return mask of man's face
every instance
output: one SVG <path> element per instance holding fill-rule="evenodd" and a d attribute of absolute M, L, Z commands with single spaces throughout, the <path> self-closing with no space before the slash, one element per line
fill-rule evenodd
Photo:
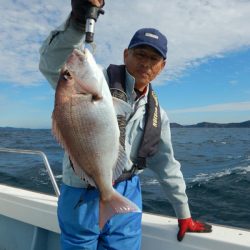
<path fill-rule="evenodd" d="M 149 46 L 146 46 L 142 45 L 144 46 L 140 46 L 130 49 L 125 49 L 124 54 L 124 62 L 128 71 L 135 79 L 135 88 L 142 91 L 152 80 L 156 78 L 156 77 L 161 71 L 164 67 L 166 63 L 166 62 L 162 56 L 153 48 Z"/>

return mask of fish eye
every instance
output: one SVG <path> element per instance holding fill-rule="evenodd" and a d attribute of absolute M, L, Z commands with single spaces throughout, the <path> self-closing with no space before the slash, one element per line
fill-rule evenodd
<path fill-rule="evenodd" d="M 70 74 L 69 70 L 66 69 L 63 74 L 64 79 L 67 80 L 71 80 L 72 78 L 71 74 Z"/>

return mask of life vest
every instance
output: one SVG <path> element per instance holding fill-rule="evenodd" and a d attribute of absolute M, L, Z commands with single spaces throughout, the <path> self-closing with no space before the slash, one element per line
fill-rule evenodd
<path fill-rule="evenodd" d="M 146 117 L 143 135 L 138 151 L 136 159 L 133 163 L 135 168 L 140 169 L 144 169 L 146 166 L 146 161 L 147 157 L 153 156 L 157 152 L 160 139 L 161 131 L 161 123 L 160 108 L 158 100 L 156 94 L 153 90 L 151 84 L 149 84 L 148 98 L 146 106 Z M 125 65 L 111 65 L 107 68 L 107 72 L 109 79 L 109 86 L 111 93 L 111 95 L 122 100 L 127 102 L 126 88 L 125 81 L 126 72 Z M 123 147 L 125 147 L 125 135 L 126 121 L 125 117 L 117 116 L 118 123 L 120 130 L 120 142 Z"/>

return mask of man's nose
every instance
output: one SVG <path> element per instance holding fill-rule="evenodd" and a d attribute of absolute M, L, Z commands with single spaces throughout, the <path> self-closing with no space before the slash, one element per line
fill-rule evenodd
<path fill-rule="evenodd" d="M 141 63 L 144 67 L 150 67 L 151 65 L 151 61 L 149 56 L 145 55 L 142 60 Z"/>

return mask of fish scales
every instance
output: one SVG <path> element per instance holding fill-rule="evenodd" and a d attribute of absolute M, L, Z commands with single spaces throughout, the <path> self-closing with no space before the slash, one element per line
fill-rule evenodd
<path fill-rule="evenodd" d="M 58 112 L 62 122 L 63 126 L 62 130 L 66 131 L 65 135 L 65 139 L 66 143 L 70 145 L 65 147 L 70 147 L 71 155 L 73 161 L 78 165 L 83 164 L 86 166 L 84 169 L 86 173 L 92 176 L 94 171 L 96 171 L 96 167 L 101 168 L 105 163 L 114 165 L 111 167 L 113 168 L 116 162 L 116 158 L 112 156 L 112 150 L 109 149 L 110 145 L 110 138 L 114 137 L 116 127 L 112 128 L 112 124 L 109 123 L 112 119 L 111 116 L 109 120 L 107 115 L 104 117 L 104 105 L 100 105 L 94 104 L 85 100 L 87 98 L 83 97 L 78 97 L 79 105 L 75 105 L 71 106 L 70 115 L 71 113 L 70 119 L 67 118 L 69 107 L 65 113 L 60 109 Z M 93 110 L 93 108 L 95 112 L 89 112 L 89 110 Z M 118 143 L 117 146 L 118 149 Z"/>
<path fill-rule="evenodd" d="M 117 158 L 118 146 L 119 146 L 115 138 L 119 136 L 119 132 L 117 127 L 112 125 L 113 117 L 106 113 L 105 105 L 102 105 L 102 99 L 99 103 L 87 102 L 83 100 L 82 105 L 72 106 L 72 118 L 75 122 L 74 130 L 75 132 L 75 150 L 79 155 L 79 157 L 74 157 L 75 153 L 71 156 L 75 159 L 77 165 L 83 164 L 87 167 L 83 170 L 85 170 L 87 174 L 91 176 L 96 174 L 96 170 L 101 171 L 101 174 L 105 175 L 104 174 L 115 167 Z M 109 149 L 111 140 L 114 142 L 113 147 L 116 148 L 115 152 Z M 106 166 L 106 171 L 102 171 L 104 165 L 112 165 L 112 168 Z M 93 112 L 88 112 L 91 110 Z"/>

